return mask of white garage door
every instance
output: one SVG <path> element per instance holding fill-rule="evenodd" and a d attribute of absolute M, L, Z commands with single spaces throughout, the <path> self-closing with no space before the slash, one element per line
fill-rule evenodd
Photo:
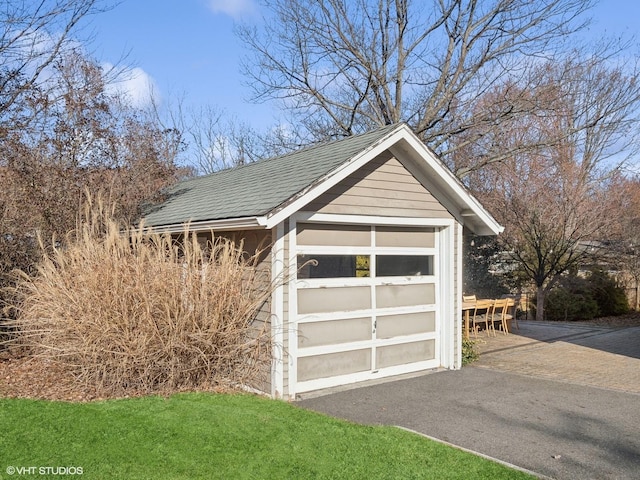
<path fill-rule="evenodd" d="M 438 231 L 429 227 L 402 227 L 298 223 L 295 244 L 297 271 L 290 307 L 296 338 L 291 338 L 293 366 L 291 377 L 296 392 L 300 392 L 431 368 L 439 367 L 438 250 Z"/>

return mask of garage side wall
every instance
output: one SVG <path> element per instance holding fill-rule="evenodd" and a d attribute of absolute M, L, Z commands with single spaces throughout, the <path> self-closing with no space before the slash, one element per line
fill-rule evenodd
<path fill-rule="evenodd" d="M 242 230 L 240 231 L 226 231 L 214 232 L 214 237 L 230 239 L 238 246 L 242 245 L 246 258 L 256 257 L 256 274 L 262 288 L 272 289 L 271 275 L 272 261 L 272 232 L 268 230 Z M 253 324 L 256 333 L 265 331 L 270 335 L 271 329 L 272 297 L 263 303 L 253 320 Z M 264 357 L 269 360 L 260 369 L 261 373 L 259 378 L 252 384 L 246 387 L 262 392 L 271 394 L 271 366 L 269 362 L 271 353 L 266 351 Z M 198 232 L 198 242 L 203 246 L 212 241 L 212 232 Z"/>

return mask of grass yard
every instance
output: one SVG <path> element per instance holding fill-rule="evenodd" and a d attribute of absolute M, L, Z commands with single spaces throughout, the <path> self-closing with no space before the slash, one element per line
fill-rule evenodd
<path fill-rule="evenodd" d="M 412 479 L 508 479 L 531 478 L 523 473 L 392 427 L 374 427 L 357 425 L 300 409 L 287 403 L 246 395 L 178 394 L 168 398 L 152 397 L 85 403 L 70 403 L 16 399 L 0 399 L 0 479 L 37 478 L 128 479 L 265 479 Z M 79 470 L 46 470 L 40 470 L 47 467 L 74 467 Z"/>

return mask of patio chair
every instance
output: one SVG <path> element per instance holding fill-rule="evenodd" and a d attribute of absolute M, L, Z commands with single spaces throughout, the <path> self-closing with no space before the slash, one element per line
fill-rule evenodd
<path fill-rule="evenodd" d="M 517 320 L 517 313 L 519 309 L 522 310 L 523 299 L 521 295 L 514 296 L 510 295 L 504 295 L 500 298 L 509 299 L 506 312 L 507 316 L 506 320 L 512 320 L 511 325 L 515 325 L 515 326 L 519 331 L 519 326 Z"/>
<path fill-rule="evenodd" d="M 491 312 L 491 320 L 490 318 L 491 328 L 493 329 L 495 335 L 495 325 L 496 323 L 505 335 L 509 333 L 508 326 L 508 321 L 512 319 L 513 315 L 509 314 L 509 309 L 515 306 L 515 301 L 510 298 L 502 298 L 494 302 Z"/>
<path fill-rule="evenodd" d="M 492 309 L 493 305 L 493 300 L 478 300 L 473 311 L 473 315 L 471 319 L 471 325 L 476 339 L 478 335 L 478 326 L 484 324 L 489 336 L 490 334 L 491 317 L 490 313 Z"/>

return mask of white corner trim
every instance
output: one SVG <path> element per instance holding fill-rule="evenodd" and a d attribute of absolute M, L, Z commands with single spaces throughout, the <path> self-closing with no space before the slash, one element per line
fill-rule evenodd
<path fill-rule="evenodd" d="M 297 290 L 296 286 L 297 272 L 297 243 L 296 239 L 297 227 L 295 215 L 289 219 L 289 227 L 287 232 L 285 232 L 287 239 L 289 256 L 287 260 L 288 264 L 288 276 L 287 280 L 288 296 L 288 325 L 287 323 L 288 335 L 287 349 L 288 373 L 287 396 L 290 399 L 295 399 L 297 394 L 297 368 L 298 346 L 298 319 Z"/>
<path fill-rule="evenodd" d="M 455 242 L 456 252 L 455 266 L 458 273 L 455 279 L 455 285 L 456 293 L 453 298 L 454 306 L 454 312 L 461 312 L 461 302 L 463 290 L 463 279 L 464 275 L 463 266 L 463 226 L 459 224 L 455 227 L 456 229 L 457 237 Z M 463 327 L 462 323 L 457 322 L 454 336 L 457 347 L 457 354 L 454 359 L 454 369 L 458 369 L 462 368 L 462 349 Z"/>
<path fill-rule="evenodd" d="M 284 289 L 285 269 L 284 246 L 284 224 L 280 223 L 272 231 L 275 236 L 272 248 L 272 263 L 271 268 L 272 278 L 272 282 L 275 286 L 272 296 L 271 314 L 272 356 L 271 398 L 283 398 L 284 394 L 284 365 L 285 357 L 284 334 Z"/>
<path fill-rule="evenodd" d="M 440 335 L 441 355 L 440 360 L 443 367 L 451 369 L 455 366 L 454 356 L 456 341 L 455 336 L 456 328 L 455 324 L 456 320 L 454 296 L 455 285 L 454 254 L 455 249 L 454 238 L 454 230 L 458 224 L 445 228 L 441 229 L 439 233 L 439 239 L 440 261 L 441 268 L 440 273 L 440 284 L 441 288 L 440 295 L 439 324 L 441 327 Z"/>

